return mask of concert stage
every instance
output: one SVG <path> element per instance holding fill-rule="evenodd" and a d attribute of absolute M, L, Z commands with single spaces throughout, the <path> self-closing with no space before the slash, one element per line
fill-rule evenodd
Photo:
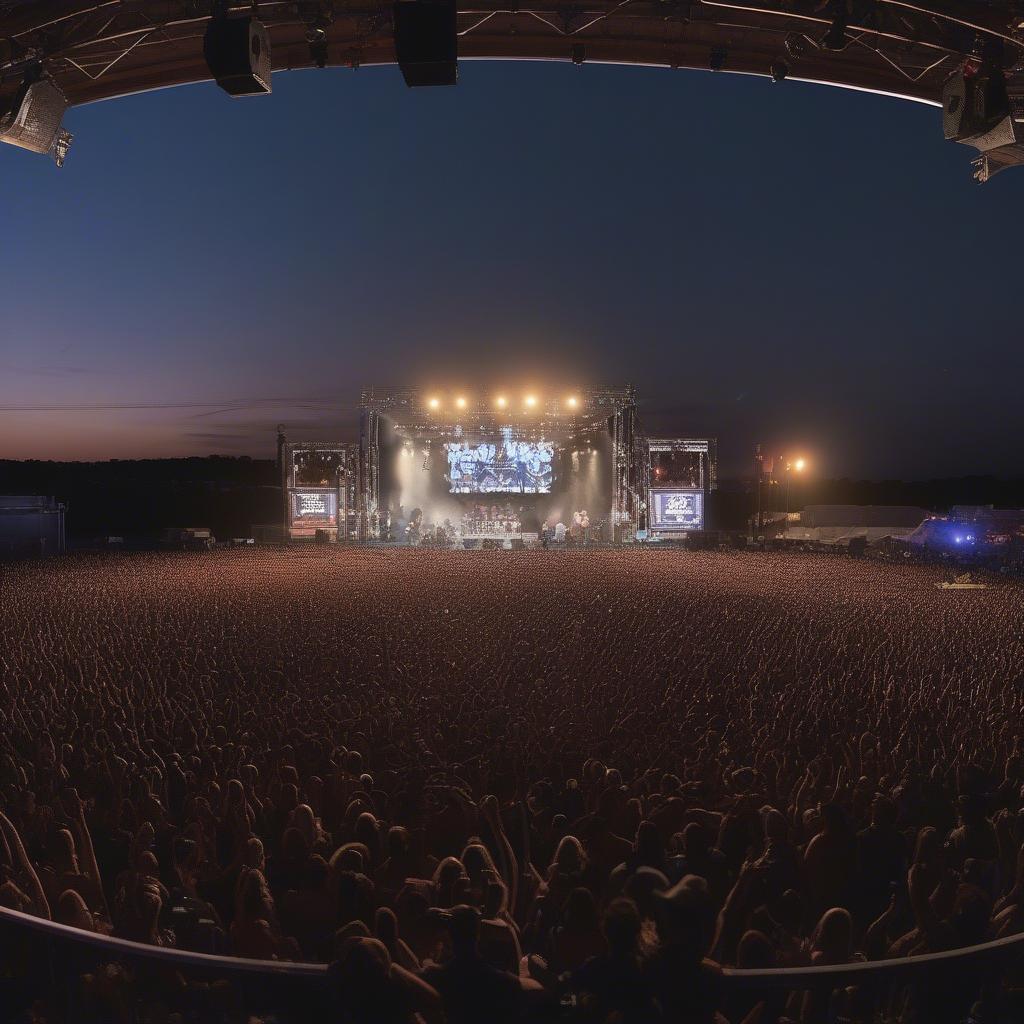
<path fill-rule="evenodd" d="M 477 389 L 449 392 L 416 388 L 368 389 L 362 395 L 359 445 L 324 441 L 292 441 L 279 432 L 279 456 L 283 486 L 285 535 L 290 539 L 351 540 L 448 547 L 566 545 L 655 539 L 704 529 L 706 493 L 715 487 L 716 453 L 713 438 L 648 439 L 641 432 L 633 388 L 581 387 L 550 391 Z"/>

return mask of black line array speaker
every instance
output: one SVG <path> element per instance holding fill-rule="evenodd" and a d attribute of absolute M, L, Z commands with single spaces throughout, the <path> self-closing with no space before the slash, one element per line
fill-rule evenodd
<path fill-rule="evenodd" d="M 67 107 L 67 100 L 58 86 L 49 78 L 40 78 L 22 86 L 9 109 L 0 116 L 0 141 L 41 154 L 49 153 L 54 147 L 60 132 L 62 119 Z"/>
<path fill-rule="evenodd" d="M 1010 107 L 1005 80 L 1001 70 L 994 69 L 989 72 L 983 71 L 973 74 L 957 73 L 947 80 L 943 88 L 943 123 L 944 135 L 947 140 L 962 141 L 987 132 L 1010 113 Z"/>
<path fill-rule="evenodd" d="M 269 35 L 265 26 L 254 17 L 216 17 L 209 22 L 204 39 L 204 56 L 211 72 L 220 87 L 234 97 L 270 94 L 272 90 L 271 75 L 271 51 Z"/>
<path fill-rule="evenodd" d="M 406 84 L 411 87 L 455 84 L 457 80 L 457 9 L 455 0 L 396 0 L 394 7 L 394 31 L 396 56 Z"/>

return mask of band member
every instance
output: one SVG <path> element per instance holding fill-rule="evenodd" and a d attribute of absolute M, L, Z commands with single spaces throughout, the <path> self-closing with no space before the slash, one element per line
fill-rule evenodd
<path fill-rule="evenodd" d="M 451 443 L 446 446 L 447 450 L 447 460 L 449 464 L 449 478 L 452 491 L 455 492 L 462 490 L 462 481 L 461 460 L 462 456 L 461 445 L 457 443 Z"/>

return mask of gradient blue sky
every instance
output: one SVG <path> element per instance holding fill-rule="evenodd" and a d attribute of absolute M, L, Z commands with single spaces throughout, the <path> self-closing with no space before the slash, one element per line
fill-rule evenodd
<path fill-rule="evenodd" d="M 276 422 L 306 436 L 352 435 L 361 385 L 632 383 L 640 390 L 645 420 L 657 429 L 718 434 L 726 470 L 744 468 L 754 440 L 810 451 L 821 474 L 875 477 L 1022 471 L 1018 437 L 1022 434 L 1018 226 L 1024 193 L 1024 172 L 1009 171 L 983 187 L 971 182 L 970 149 L 943 142 L 938 109 L 863 94 L 726 74 L 558 64 L 464 62 L 455 89 L 408 91 L 394 67 L 279 74 L 271 97 L 234 102 L 208 84 L 75 108 L 65 121 L 77 137 L 64 171 L 22 151 L 0 146 L 4 217 L 0 266 L 0 458 L 94 458 L 226 453 L 272 456 Z"/>

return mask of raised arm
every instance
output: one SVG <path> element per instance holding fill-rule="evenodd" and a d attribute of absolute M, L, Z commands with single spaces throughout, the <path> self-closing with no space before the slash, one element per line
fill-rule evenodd
<path fill-rule="evenodd" d="M 498 848 L 498 867 L 508 889 L 509 906 L 514 912 L 518 891 L 518 863 L 513 849 L 505 831 L 497 800 L 493 795 L 487 795 L 481 802 L 481 811 L 491 830 Z"/>
<path fill-rule="evenodd" d="M 12 858 L 21 868 L 38 912 L 38 916 L 52 919 L 50 908 L 44 890 L 34 867 L 25 850 L 16 826 L 0 811 L 0 827 L 3 831 L 5 840 L 12 854 Z"/>
<path fill-rule="evenodd" d="M 98 866 L 89 828 L 86 821 L 83 803 L 77 792 L 72 786 L 68 788 L 68 801 L 73 812 L 73 820 L 79 847 L 82 857 L 82 865 L 86 874 L 92 881 L 98 890 L 104 912 L 108 920 L 112 920 L 101 875 Z"/>

